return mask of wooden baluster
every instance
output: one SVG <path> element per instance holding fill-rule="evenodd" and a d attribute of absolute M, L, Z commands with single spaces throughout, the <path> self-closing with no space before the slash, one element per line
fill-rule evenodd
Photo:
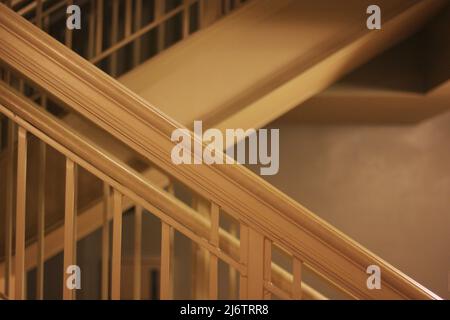
<path fill-rule="evenodd" d="M 190 0 L 183 0 L 183 24 L 182 31 L 183 39 L 184 39 L 189 36 L 190 28 L 190 7 L 189 2 L 190 4 Z"/>
<path fill-rule="evenodd" d="M 46 13 L 44 15 L 44 11 L 42 14 L 43 21 L 43 25 L 42 28 L 45 32 L 49 33 L 50 23 L 50 15 Z"/>
<path fill-rule="evenodd" d="M 170 238 L 169 236 L 170 242 L 170 247 L 171 249 L 170 253 L 171 254 L 170 258 L 172 262 L 174 252 L 174 244 L 175 230 L 172 226 L 170 229 Z M 172 275 L 170 278 L 170 285 L 172 289 L 172 295 L 173 297 L 174 279 L 174 275 L 173 277 L 174 271 L 174 264 L 172 263 L 170 265 L 170 271 Z M 176 197 L 175 190 L 175 182 L 171 181 L 168 186 L 167 189 L 170 194 L 175 197 Z"/>
<path fill-rule="evenodd" d="M 6 211 L 5 216 L 5 270 L 4 274 L 5 276 L 5 294 L 10 297 L 11 289 L 11 279 L 12 257 L 13 214 L 14 206 L 14 171 L 15 149 L 15 139 L 16 125 L 12 120 L 8 120 L 7 147 L 6 188 L 6 202 L 5 207 Z"/>
<path fill-rule="evenodd" d="M 45 210 L 46 206 L 45 202 L 46 170 L 46 145 L 43 141 L 39 141 L 39 156 L 38 181 L 38 186 L 37 195 L 38 199 L 37 222 L 37 264 L 36 287 L 36 297 L 38 300 L 42 300 L 44 296 L 44 252 L 45 224 Z"/>
<path fill-rule="evenodd" d="M 112 46 L 117 43 L 118 39 L 119 14 L 119 0 L 112 0 L 112 15 L 111 36 L 111 46 Z M 117 60 L 118 56 L 117 54 L 117 50 L 111 54 L 110 59 L 110 75 L 116 78 L 117 74 Z"/>
<path fill-rule="evenodd" d="M 73 30 L 70 29 L 66 27 L 65 30 L 65 44 L 68 48 L 72 49 L 73 37 Z M 67 7 L 73 4 L 73 0 L 67 0 Z"/>
<path fill-rule="evenodd" d="M 121 265 L 122 231 L 122 195 L 115 189 L 113 189 L 113 236 L 112 259 L 112 281 L 111 300 L 120 300 L 121 294 Z"/>
<path fill-rule="evenodd" d="M 97 56 L 101 54 L 103 49 L 103 19 L 104 1 L 102 0 L 96 0 L 97 5 L 96 10 L 96 29 L 95 50 L 95 55 Z"/>
<path fill-rule="evenodd" d="M 263 292 L 264 270 L 264 236 L 258 232 L 250 228 L 249 231 L 249 248 L 252 248 L 248 252 L 248 262 L 247 266 L 248 270 L 248 298 L 252 300 L 259 300 L 263 299 Z"/>
<path fill-rule="evenodd" d="M 218 300 L 218 257 L 210 252 L 209 284 L 209 299 L 214 300 Z M 219 248 L 219 217 L 220 209 L 218 205 L 212 202 L 211 207 L 211 224 L 210 239 L 210 243 L 215 247 Z"/>
<path fill-rule="evenodd" d="M 233 299 L 237 299 L 236 293 L 237 291 L 237 270 L 234 268 L 230 266 L 228 270 L 228 280 L 229 284 L 228 285 L 228 289 L 230 294 L 230 298 Z M 230 233 L 233 237 L 237 237 L 237 228 L 236 224 L 233 223 L 230 228 Z"/>
<path fill-rule="evenodd" d="M 293 299 L 300 300 L 302 299 L 302 262 L 298 259 L 295 257 L 293 257 L 293 278 L 292 297 Z"/>
<path fill-rule="evenodd" d="M 73 164 L 75 164 L 74 169 L 74 211 L 73 232 L 73 241 L 74 245 L 73 260 L 73 264 L 77 266 L 77 239 L 78 241 L 77 234 L 77 226 L 78 200 L 77 202 L 78 196 L 78 167 L 76 163 Z M 73 289 L 73 299 L 76 300 L 77 291 Z"/>
<path fill-rule="evenodd" d="M 132 0 L 125 0 L 125 20 L 124 24 L 125 24 L 124 32 L 125 38 L 127 38 L 131 35 L 132 31 Z"/>
<path fill-rule="evenodd" d="M 241 222 L 240 229 L 240 263 L 246 266 L 247 274 L 243 275 L 241 272 L 240 277 L 240 299 L 243 300 L 248 299 L 248 276 L 249 270 L 248 266 L 249 252 L 249 228 Z"/>
<path fill-rule="evenodd" d="M 159 24 L 157 31 L 157 51 L 159 52 L 165 49 L 165 27 L 166 21 L 164 21 Z M 165 0 L 155 0 L 155 20 L 162 18 L 165 14 L 166 7 L 165 6 Z"/>
<path fill-rule="evenodd" d="M 143 210 L 141 206 L 135 206 L 135 224 L 134 233 L 135 231 L 134 238 L 134 284 L 133 288 L 134 292 L 134 300 L 141 300 L 141 276 L 142 272 L 141 268 L 142 246 L 142 212 Z"/>
<path fill-rule="evenodd" d="M 92 59 L 95 55 L 96 54 L 95 50 L 96 32 L 96 8 L 95 6 L 96 0 L 90 0 L 89 4 L 88 23 L 88 44 L 87 55 L 88 59 Z"/>
<path fill-rule="evenodd" d="M 44 270 L 45 260 L 44 255 L 45 245 L 44 241 L 45 237 L 45 210 L 46 206 L 45 201 L 46 175 L 46 145 L 43 141 L 39 141 L 39 145 L 38 156 L 39 160 L 38 177 L 38 200 L 37 223 L 37 264 L 36 287 L 36 299 L 41 301 L 44 297 Z M 41 106 L 45 111 L 47 107 L 47 95 L 41 91 Z M 38 21 L 41 21 L 41 26 L 43 22 L 41 17 Z M 41 9 L 42 12 L 42 3 L 40 3 Z"/>
<path fill-rule="evenodd" d="M 142 25 L 142 0 L 136 0 L 135 4 L 134 23 L 134 32 L 136 32 L 140 30 Z M 136 66 L 140 64 L 141 60 L 141 39 L 139 36 L 133 43 L 133 66 Z"/>
<path fill-rule="evenodd" d="M 222 5 L 222 0 L 201 0 L 199 4 L 200 6 L 200 28 L 204 28 L 210 25 L 219 19 L 221 15 Z"/>
<path fill-rule="evenodd" d="M 18 89 L 20 93 L 24 95 L 25 93 L 25 83 L 24 79 L 20 78 L 22 79 L 19 79 L 19 87 Z"/>
<path fill-rule="evenodd" d="M 19 127 L 18 136 L 17 170 L 16 201 L 16 238 L 15 271 L 15 296 L 17 300 L 21 300 L 25 299 L 25 243 L 26 203 L 26 191 L 27 169 L 27 152 L 28 148 L 27 143 L 27 131 L 21 127 Z"/>
<path fill-rule="evenodd" d="M 42 29 L 43 25 L 42 14 L 42 0 L 36 0 L 36 25 L 37 27 Z"/>
<path fill-rule="evenodd" d="M 104 181 L 103 188 L 103 201 L 102 234 L 102 251 L 101 274 L 101 297 L 103 301 L 109 299 L 109 267 L 110 263 L 109 258 L 110 236 L 110 227 L 109 218 L 111 211 L 110 186 Z"/>
<path fill-rule="evenodd" d="M 160 300 L 169 300 L 173 298 L 173 280 L 172 282 L 173 274 L 172 260 L 173 240 L 173 234 L 172 227 L 166 223 L 162 221 L 161 224 L 162 231 L 161 242 L 161 259 L 160 282 Z"/>
<path fill-rule="evenodd" d="M 271 281 L 272 255 L 272 243 L 269 239 L 265 239 L 264 244 L 264 281 L 268 283 L 272 282 Z M 265 290 L 264 293 L 264 299 L 269 301 L 272 297 L 271 293 L 267 290 Z"/>
<path fill-rule="evenodd" d="M 206 11 L 206 1 L 204 0 L 199 0 L 198 3 L 198 24 L 200 29 L 204 27 L 205 23 L 205 18 L 206 14 L 205 9 Z"/>
<path fill-rule="evenodd" d="M 192 282 L 193 296 L 197 299 L 207 299 L 209 295 L 209 290 L 208 286 L 210 266 L 209 260 L 210 256 L 207 250 L 195 243 L 192 243 L 192 253 L 193 257 L 192 262 Z M 206 219 L 210 217 L 211 209 L 211 204 L 207 201 L 202 198 L 198 197 L 194 197 L 192 207 L 201 215 L 206 218 Z"/>
<path fill-rule="evenodd" d="M 76 215 L 77 187 L 77 168 L 75 163 L 70 159 L 66 157 L 66 170 L 65 193 L 65 213 L 64 236 L 64 268 L 63 272 L 64 276 L 63 289 L 63 300 L 73 300 L 75 297 L 75 291 L 69 287 L 67 281 L 70 274 L 67 274 L 68 268 L 76 264 Z"/>
<path fill-rule="evenodd" d="M 41 102 L 40 104 L 42 108 L 45 112 L 46 109 L 47 111 L 48 99 L 47 95 L 43 92 L 41 92 L 41 98 L 40 102 Z"/>
<path fill-rule="evenodd" d="M 223 12 L 224 14 L 225 15 L 229 13 L 231 9 L 231 0 L 224 0 Z"/>

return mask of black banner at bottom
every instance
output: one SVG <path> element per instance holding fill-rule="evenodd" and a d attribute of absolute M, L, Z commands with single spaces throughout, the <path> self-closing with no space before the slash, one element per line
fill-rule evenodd
<path fill-rule="evenodd" d="M 361 319 L 367 316 L 383 319 L 388 316 L 391 318 L 397 315 L 402 318 L 409 314 L 416 316 L 425 316 L 428 320 L 434 314 L 446 317 L 450 312 L 450 301 L 189 301 L 177 300 L 175 301 L 0 301 L 0 315 L 13 315 L 17 317 L 23 312 L 30 314 L 49 316 L 53 315 L 60 319 L 64 319 L 66 315 L 70 318 L 78 318 L 82 320 L 86 317 L 98 316 L 103 319 L 108 316 L 121 317 L 126 320 L 138 318 L 147 319 L 299 319 L 314 316 L 342 316 Z"/>

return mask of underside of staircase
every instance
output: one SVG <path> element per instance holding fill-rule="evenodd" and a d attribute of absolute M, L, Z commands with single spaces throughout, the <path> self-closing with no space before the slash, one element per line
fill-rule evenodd
<path fill-rule="evenodd" d="M 373 32 L 366 28 L 366 16 L 362 14 L 369 4 L 365 1 L 305 1 L 284 0 L 280 1 L 254 1 L 228 17 L 184 41 L 119 78 L 120 82 L 185 126 L 192 127 L 194 120 L 204 120 L 205 126 L 224 130 L 228 128 L 261 128 L 322 91 L 341 78 L 387 49 L 415 33 L 440 9 L 444 2 L 410 1 L 381 1 L 377 4 L 383 7 L 383 32 Z"/>

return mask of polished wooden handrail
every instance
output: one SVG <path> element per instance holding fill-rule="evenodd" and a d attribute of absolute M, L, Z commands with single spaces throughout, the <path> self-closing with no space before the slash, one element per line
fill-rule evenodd
<path fill-rule="evenodd" d="M 0 57 L 3 63 L 16 70 L 73 110 L 78 112 L 187 185 L 202 196 L 218 205 L 243 223 L 285 248 L 296 258 L 307 263 L 325 278 L 356 298 L 401 298 L 438 299 L 438 297 L 337 230 L 248 170 L 239 165 L 187 166 L 176 166 L 170 159 L 171 150 L 174 145 L 170 138 L 172 131 L 181 126 L 152 106 L 50 37 L 19 17 L 4 6 L 0 6 L 0 37 L 5 40 L 0 50 Z M 174 204 L 161 194 L 159 198 L 154 196 L 151 186 L 147 185 L 136 175 L 132 186 L 128 181 L 122 181 L 142 203 L 172 214 L 179 219 L 187 220 L 186 228 L 195 230 L 199 227 L 187 217 L 179 216 Z M 380 266 L 382 274 L 382 290 L 369 290 L 366 286 L 366 267 L 374 264 Z M 105 161 L 97 165 L 103 170 L 110 170 L 111 164 Z M 30 123 L 42 130 L 47 125 L 41 121 Z M 123 180 L 126 168 L 118 168 L 121 173 L 116 179 Z M 254 236 L 249 241 L 259 245 L 261 238 Z M 61 139 L 67 140 L 67 136 L 54 132 Z M 208 250 L 214 250 L 208 242 Z M 13 108 L 5 101 L 6 107 Z M 85 156 L 84 150 L 78 151 Z M 66 141 L 68 147 L 72 141 Z M 14 110 L 19 114 L 24 111 Z M 28 115 L 21 115 L 25 120 Z M 185 208 L 188 213 L 190 208 Z"/>

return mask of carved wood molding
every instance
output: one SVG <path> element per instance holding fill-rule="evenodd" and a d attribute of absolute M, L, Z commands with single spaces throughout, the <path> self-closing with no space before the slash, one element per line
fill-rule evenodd
<path fill-rule="evenodd" d="M 48 92 L 56 99 L 82 115 L 117 138 L 204 197 L 214 202 L 241 221 L 283 247 L 341 288 L 357 298 L 372 299 L 438 299 L 438 297 L 372 253 L 242 166 L 238 165 L 174 165 L 170 156 L 174 143 L 170 140 L 171 132 L 181 126 L 97 68 L 1 4 L 0 9 L 0 37 L 2 41 L 0 48 L 0 61 L 18 72 Z M 368 290 L 366 286 L 366 267 L 374 264 L 380 266 L 382 273 L 382 290 Z M 70 138 L 51 132 L 46 124 L 23 114 L 24 119 L 57 141 L 70 145 Z M 132 191 L 151 203 L 156 197 L 146 198 L 149 194 L 142 185 Z M 3 90 L 0 101 L 7 108 L 11 106 L 12 97 Z"/>

